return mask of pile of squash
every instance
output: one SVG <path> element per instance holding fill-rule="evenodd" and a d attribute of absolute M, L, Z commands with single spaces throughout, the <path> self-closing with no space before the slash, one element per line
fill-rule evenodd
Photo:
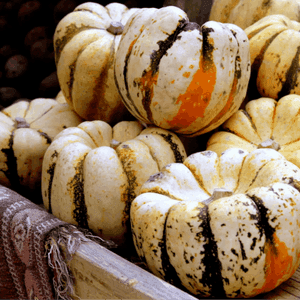
<path fill-rule="evenodd" d="M 300 1 L 259 1 L 254 5 L 248 1 L 214 0 L 209 21 L 201 25 L 191 22 L 183 10 L 175 6 L 159 8 L 129 8 L 119 3 L 110 3 L 106 7 L 89 1 L 78 6 L 58 23 L 53 40 L 57 73 L 61 90 L 55 99 L 36 99 L 30 102 L 21 101 L 0 111 L 0 165 L 0 183 L 19 191 L 40 193 L 45 208 L 57 217 L 122 245 L 133 241 L 137 254 L 154 274 L 199 297 L 236 298 L 248 298 L 270 291 L 291 277 L 300 264 L 300 119 L 299 32 L 300 26 L 294 13 L 300 6 Z M 254 12 L 247 11 L 249 4 Z"/>

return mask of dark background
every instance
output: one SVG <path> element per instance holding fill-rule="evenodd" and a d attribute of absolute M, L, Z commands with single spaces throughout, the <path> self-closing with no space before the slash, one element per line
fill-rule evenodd
<path fill-rule="evenodd" d="M 8 106 L 17 100 L 22 99 L 26 99 L 30 100 L 41 97 L 48 98 L 55 98 L 60 89 L 56 73 L 56 67 L 54 61 L 53 36 L 56 27 L 59 21 L 67 14 L 74 10 L 74 8 L 80 4 L 89 1 L 71 0 L 53 0 L 45 1 L 32 0 L 30 1 L 22 0 L 0 1 L 0 109 Z M 142 0 L 128 0 L 124 1 L 115 1 L 124 4 L 129 8 L 136 7 L 153 7 L 160 8 L 164 6 L 175 5 L 184 10 L 189 16 L 190 20 L 202 25 L 208 18 L 212 0 L 199 1 L 191 0 L 187 1 L 181 0 L 162 0 L 156 1 Z M 104 6 L 114 1 L 92 1 Z"/>

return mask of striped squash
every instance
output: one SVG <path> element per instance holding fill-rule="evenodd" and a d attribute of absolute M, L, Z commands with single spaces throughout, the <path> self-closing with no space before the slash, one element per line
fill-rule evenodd
<path fill-rule="evenodd" d="M 127 20 L 137 9 L 133 8 L 129 9 L 124 5 L 120 3 L 111 3 L 106 6 L 91 2 L 86 2 L 76 7 L 73 12 L 66 15 L 58 24 L 55 30 L 54 37 L 54 43 L 55 59 L 59 84 L 68 104 L 85 120 L 102 120 L 106 122 L 113 123 L 119 122 L 130 115 L 125 107 L 117 90 L 114 79 L 114 63 L 115 53 L 120 40 L 123 28 Z"/>
<path fill-rule="evenodd" d="M 243 29 L 248 27 L 266 16 L 270 15 L 279 14 L 283 14 L 289 18 L 296 21 L 300 21 L 299 10 L 300 12 L 300 0 L 250 0 L 214 0 L 210 13 L 209 20 L 212 20 L 227 23 L 231 23 L 235 24 Z"/>
<path fill-rule="evenodd" d="M 121 40 L 116 54 L 115 67 L 115 76 L 118 89 L 127 108 L 140 121 L 147 124 L 153 124 L 159 127 L 189 136 L 196 136 L 212 130 L 217 127 L 238 110 L 246 94 L 250 73 L 249 41 L 243 30 L 232 24 L 224 24 L 216 22 L 207 22 L 201 27 L 197 24 L 189 21 L 185 12 L 175 6 L 168 6 L 159 9 L 153 8 L 142 9 L 134 13 L 125 25 Z"/>
<path fill-rule="evenodd" d="M 201 297 L 211 297 L 220 299 L 231 298 L 248 298 L 271 290 L 293 275 L 300 263 L 300 225 L 299 221 L 300 205 L 300 169 L 273 149 L 258 149 L 249 153 L 237 147 L 224 151 L 220 157 L 213 151 L 198 152 L 189 156 L 183 163 L 173 163 L 166 166 L 162 171 L 151 176 L 142 186 L 139 194 L 132 202 L 130 215 L 133 238 L 137 252 L 154 274 Z"/>
<path fill-rule="evenodd" d="M 238 147 L 250 152 L 258 148 L 272 148 L 282 154 L 288 160 L 296 165 L 300 168 L 300 117 L 299 113 L 300 109 L 300 95 L 291 94 L 283 97 L 277 101 L 271 98 L 261 98 L 249 101 L 246 105 L 245 109 L 241 109 L 237 112 L 222 125 L 224 131 L 220 130 L 212 135 L 207 142 L 207 149 L 215 152 L 219 155 L 227 149 Z"/>
<path fill-rule="evenodd" d="M 126 241 L 130 204 L 139 191 L 140 187 L 148 178 L 152 174 L 158 171 L 165 165 L 172 162 L 182 162 L 186 157 L 185 149 L 177 136 L 169 131 L 158 128 L 148 128 L 144 129 L 138 121 L 123 121 L 112 127 L 107 122 L 97 121 L 86 121 L 75 127 L 67 129 L 58 134 L 47 150 L 43 161 L 42 178 L 42 192 L 44 205 L 48 211 L 60 219 L 83 228 L 87 228 L 103 238 L 114 240 L 117 244 L 122 244 Z"/>
<path fill-rule="evenodd" d="M 46 150 L 56 135 L 65 128 L 72 126 L 76 126 L 83 121 L 67 104 L 60 104 L 53 99 L 38 98 L 31 101 L 20 101 L 4 109 L 0 113 L 0 177 L 0 184 L 1 184 L 29 197 L 33 201 L 38 200 L 31 196 L 35 190 L 41 199 L 40 191 L 42 166 L 43 157 Z"/>
<path fill-rule="evenodd" d="M 289 94 L 300 94 L 299 62 L 300 54 L 300 23 L 296 21 L 292 21 L 287 17 L 283 15 L 271 15 L 262 19 L 245 29 L 245 32 L 249 38 L 250 46 L 251 68 L 251 83 L 249 87 L 250 90 L 254 88 L 252 85 L 252 77 L 260 95 L 264 97 L 269 97 L 274 99 L 278 99 Z"/>

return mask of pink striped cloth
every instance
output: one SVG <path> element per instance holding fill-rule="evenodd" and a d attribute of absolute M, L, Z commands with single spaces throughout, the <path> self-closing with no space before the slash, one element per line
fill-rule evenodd
<path fill-rule="evenodd" d="M 85 236 L 88 236 L 74 226 L 64 222 L 56 218 L 44 209 L 13 191 L 0 185 L 0 299 L 76 299 L 73 289 L 73 280 L 66 263 L 72 257 L 81 242 L 91 241 Z M 66 251 L 61 251 L 61 244 L 64 244 Z M 105 246 L 110 246 L 109 241 Z"/>

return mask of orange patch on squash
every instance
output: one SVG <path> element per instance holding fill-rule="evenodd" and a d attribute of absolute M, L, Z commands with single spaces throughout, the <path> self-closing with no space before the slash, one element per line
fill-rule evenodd
<path fill-rule="evenodd" d="M 203 63 L 202 59 L 201 57 L 199 64 L 199 68 L 194 75 L 192 80 L 185 93 L 178 96 L 176 103 L 177 104 L 181 103 L 179 110 L 176 116 L 171 120 L 167 120 L 168 124 L 172 127 L 180 128 L 189 126 L 191 124 L 200 117 L 204 118 L 205 111 L 210 101 L 212 92 L 213 92 L 216 82 L 216 74 L 217 70 L 215 65 L 212 63 Z"/>
<path fill-rule="evenodd" d="M 224 114 L 228 112 L 232 105 L 235 98 L 235 94 L 237 89 L 238 80 L 235 76 L 233 83 L 232 88 L 227 101 L 225 105 L 219 113 L 214 117 L 210 123 L 203 128 L 204 129 L 208 127 L 212 124 L 216 123 L 219 119 L 223 117 Z"/>
<path fill-rule="evenodd" d="M 133 40 L 130 44 L 129 48 L 128 49 L 128 53 L 131 53 L 132 49 L 138 38 L 137 36 L 137 38 Z"/>
<path fill-rule="evenodd" d="M 274 234 L 274 245 L 268 244 L 266 246 L 265 274 L 265 282 L 261 288 L 257 290 L 257 294 L 270 291 L 282 283 L 282 279 L 287 273 L 290 277 L 295 272 L 297 268 L 293 264 L 293 257 L 289 255 L 288 250 L 289 249 L 284 243 L 280 241 L 276 234 Z"/>

